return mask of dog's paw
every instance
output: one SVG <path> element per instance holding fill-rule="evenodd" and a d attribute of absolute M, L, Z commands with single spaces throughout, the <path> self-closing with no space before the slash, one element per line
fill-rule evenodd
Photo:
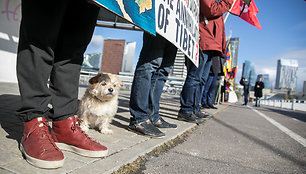
<path fill-rule="evenodd" d="M 103 134 L 105 134 L 109 135 L 113 134 L 113 131 L 110 129 L 104 129 L 106 128 L 102 129 L 99 131 Z"/>
<path fill-rule="evenodd" d="M 85 132 L 87 132 L 89 129 L 86 125 L 82 124 L 81 124 L 80 128 Z"/>

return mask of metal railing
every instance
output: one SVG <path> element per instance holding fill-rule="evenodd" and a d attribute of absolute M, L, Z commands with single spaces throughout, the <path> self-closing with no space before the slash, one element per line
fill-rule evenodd
<path fill-rule="evenodd" d="M 175 95 L 179 95 L 180 94 L 184 83 L 184 79 L 180 77 L 173 77 L 171 76 L 170 75 L 169 80 L 167 80 L 163 89 L 163 92 L 169 94 Z M 82 86 L 89 86 L 89 79 L 95 76 L 98 72 L 99 71 L 94 71 L 82 70 L 80 74 L 79 85 Z M 133 79 L 133 74 L 129 73 L 123 73 L 121 72 L 118 76 L 122 82 L 123 82 L 124 86 L 123 88 L 128 89 L 130 90 L 132 85 Z"/>
<path fill-rule="evenodd" d="M 287 109 L 295 110 L 306 111 L 306 101 L 304 100 L 299 100 L 293 99 L 291 100 L 261 100 L 261 104 L 264 105 L 276 107 Z"/>

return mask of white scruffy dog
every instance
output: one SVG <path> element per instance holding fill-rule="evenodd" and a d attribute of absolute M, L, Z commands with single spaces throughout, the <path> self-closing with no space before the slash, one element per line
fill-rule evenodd
<path fill-rule="evenodd" d="M 86 132 L 90 128 L 98 128 L 101 133 L 106 134 L 111 134 L 114 132 L 109 129 L 109 125 L 116 113 L 118 108 L 118 96 L 119 90 L 123 85 L 118 76 L 113 74 L 107 73 L 100 73 L 93 77 L 89 80 L 90 86 L 86 91 L 81 101 L 79 108 L 79 117 L 84 120 L 81 125 L 82 130 Z"/>

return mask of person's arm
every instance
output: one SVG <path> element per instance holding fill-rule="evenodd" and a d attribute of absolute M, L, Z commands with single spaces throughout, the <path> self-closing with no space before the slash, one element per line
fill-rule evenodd
<path fill-rule="evenodd" d="M 209 19 L 214 18 L 220 17 L 221 16 L 227 11 L 230 9 L 233 2 L 233 0 L 223 0 L 219 2 L 215 2 L 215 0 L 200 0 L 200 11 L 205 17 Z"/>
<path fill-rule="evenodd" d="M 255 86 L 256 90 L 258 88 L 259 89 L 261 87 L 259 83 L 257 82 L 256 81 Z"/>

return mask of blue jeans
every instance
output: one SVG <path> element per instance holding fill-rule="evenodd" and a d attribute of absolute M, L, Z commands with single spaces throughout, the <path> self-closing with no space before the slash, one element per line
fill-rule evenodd
<path fill-rule="evenodd" d="M 202 92 L 203 95 L 202 96 L 201 104 L 203 105 L 207 104 L 205 105 L 211 105 L 213 104 L 212 99 L 213 101 L 213 94 L 216 86 L 216 82 L 218 77 L 218 74 L 209 74 L 207 81 L 205 85 L 205 87 L 203 87 Z"/>
<path fill-rule="evenodd" d="M 198 69 L 188 58 L 185 58 L 185 63 L 187 67 L 187 75 L 180 97 L 180 113 L 196 113 L 200 112 L 200 104 L 199 106 L 201 99 L 201 85 L 205 84 L 212 63 L 211 60 L 211 56 L 210 58 L 211 51 L 200 51 L 200 56 Z"/>
<path fill-rule="evenodd" d="M 130 109 L 130 113 L 132 116 L 131 121 L 130 119 L 131 124 L 135 124 L 149 120 L 153 123 L 156 123 L 159 119 L 159 103 L 163 88 L 169 74 L 172 70 L 177 51 L 176 47 L 168 41 L 159 35 L 155 37 L 150 35 L 151 34 L 144 33 L 143 38 L 143 45 L 137 65 L 135 70 L 133 82 L 131 91 L 129 107 Z"/>

